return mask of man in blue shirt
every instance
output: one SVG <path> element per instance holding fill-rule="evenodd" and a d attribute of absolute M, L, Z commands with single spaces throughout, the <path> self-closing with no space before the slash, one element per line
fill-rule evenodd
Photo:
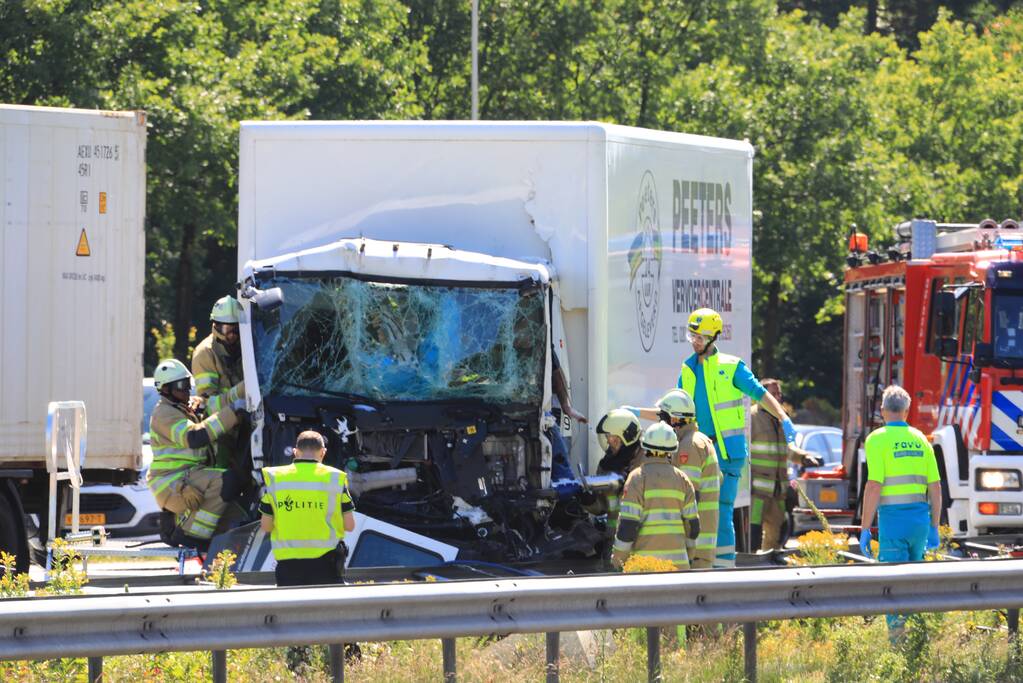
<path fill-rule="evenodd" d="M 735 531 L 733 519 L 734 504 L 742 471 L 748 460 L 749 452 L 746 437 L 746 413 L 745 396 L 760 404 L 765 410 L 780 421 L 788 443 L 794 443 L 796 430 L 781 404 L 765 389 L 741 359 L 719 352 L 715 343 L 723 328 L 721 316 L 711 309 L 701 308 L 689 315 L 687 337 L 695 352 L 683 362 L 677 386 L 693 397 L 696 407 L 696 419 L 699 430 L 714 441 L 722 475 L 720 490 L 716 568 L 735 566 Z M 654 409 L 640 409 L 637 414 L 646 419 L 657 419 Z"/>

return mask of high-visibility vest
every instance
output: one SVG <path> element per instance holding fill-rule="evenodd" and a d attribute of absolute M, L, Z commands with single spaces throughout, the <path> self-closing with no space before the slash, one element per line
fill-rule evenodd
<path fill-rule="evenodd" d="M 914 428 L 905 425 L 889 424 L 872 432 L 866 439 L 865 448 L 868 461 L 868 478 L 881 484 L 880 506 L 927 502 L 928 483 L 939 480 L 935 457 L 932 448 L 923 434 Z M 876 472 L 878 462 L 883 472 Z"/>
<path fill-rule="evenodd" d="M 317 558 L 336 548 L 344 535 L 343 508 L 352 504 L 347 488 L 347 477 L 343 471 L 312 461 L 296 461 L 289 465 L 263 468 L 263 475 L 267 492 L 262 501 L 272 506 L 274 522 L 271 538 L 271 546 L 276 560 Z"/>
<path fill-rule="evenodd" d="M 744 394 L 732 383 L 741 358 L 719 352 L 705 358 L 702 367 L 704 383 L 710 408 L 716 441 L 719 452 L 725 460 L 730 459 L 725 444 L 726 439 L 735 436 L 745 437 L 745 417 Z M 681 370 L 681 388 L 692 396 L 695 396 L 696 374 L 684 361 Z"/>

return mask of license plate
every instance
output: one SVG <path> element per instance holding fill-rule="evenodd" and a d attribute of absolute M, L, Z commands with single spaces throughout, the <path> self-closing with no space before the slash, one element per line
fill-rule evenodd
<path fill-rule="evenodd" d="M 832 503 L 837 502 L 838 498 L 838 492 L 835 490 L 822 489 L 820 492 L 820 498 L 821 502 L 825 502 Z"/>
<path fill-rule="evenodd" d="M 93 526 L 105 524 L 105 513 L 80 513 L 79 518 L 79 524 Z M 72 515 L 68 513 L 65 517 L 65 526 L 71 527 L 72 523 Z"/>

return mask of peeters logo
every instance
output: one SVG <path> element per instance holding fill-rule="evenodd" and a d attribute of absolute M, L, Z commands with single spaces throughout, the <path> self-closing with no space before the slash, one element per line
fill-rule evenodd
<path fill-rule="evenodd" d="M 645 351 L 649 352 L 652 348 L 656 333 L 661 269 L 663 258 L 656 185 L 652 172 L 647 169 L 642 178 L 638 195 L 637 218 L 637 233 L 628 252 L 628 260 L 630 271 L 629 288 L 635 292 L 635 297 L 638 329 L 641 343 Z"/>

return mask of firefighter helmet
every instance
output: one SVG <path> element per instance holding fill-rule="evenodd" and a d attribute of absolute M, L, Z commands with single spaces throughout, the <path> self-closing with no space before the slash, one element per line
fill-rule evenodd
<path fill-rule="evenodd" d="M 643 433 L 641 445 L 649 454 L 656 456 L 671 456 L 677 451 L 679 444 L 677 436 L 673 428 L 663 422 L 659 422 L 647 428 Z"/>
<path fill-rule="evenodd" d="M 221 298 L 214 305 L 211 311 L 210 320 L 217 323 L 238 324 L 239 320 L 241 307 L 238 301 L 233 297 L 229 295 Z"/>
<path fill-rule="evenodd" d="M 680 389 L 675 389 L 670 391 L 657 402 L 656 406 L 658 410 L 667 414 L 673 419 L 693 419 L 695 416 L 695 403 L 688 393 Z"/>
<path fill-rule="evenodd" d="M 176 359 L 168 359 L 160 362 L 156 368 L 153 376 L 155 389 L 160 390 L 163 386 L 186 380 L 191 384 L 192 375 L 185 365 Z"/>
<path fill-rule="evenodd" d="M 689 332 L 702 335 L 708 337 L 715 337 L 722 332 L 723 324 L 721 317 L 717 312 L 709 308 L 701 308 L 692 312 L 688 319 L 688 328 Z"/>
<path fill-rule="evenodd" d="M 622 408 L 617 408 L 610 411 L 600 419 L 596 427 L 597 438 L 602 450 L 606 451 L 608 447 L 607 435 L 615 435 L 622 439 L 623 445 L 630 446 L 636 443 L 640 436 L 641 424 L 638 418 L 629 410 Z"/>

